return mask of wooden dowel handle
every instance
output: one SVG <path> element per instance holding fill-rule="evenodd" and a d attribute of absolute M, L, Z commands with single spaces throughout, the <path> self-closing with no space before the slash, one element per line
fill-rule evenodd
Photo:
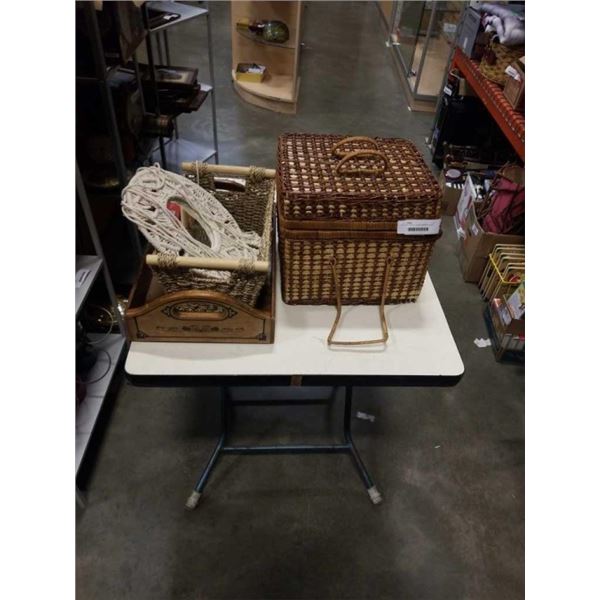
<path fill-rule="evenodd" d="M 175 258 L 175 266 L 183 268 L 200 268 L 216 270 L 225 270 L 229 271 L 248 270 L 267 273 L 270 267 L 268 261 L 255 261 L 251 264 L 239 259 L 219 259 L 199 257 L 180 256 Z M 146 256 L 146 263 L 150 266 L 161 266 L 160 254 L 151 254 Z"/>
<path fill-rule="evenodd" d="M 210 173 L 218 175 L 225 175 L 245 177 L 250 174 L 251 168 L 249 167 L 214 164 L 210 164 L 204 163 L 203 167 Z M 195 174 L 196 172 L 196 162 L 183 162 L 181 166 L 183 171 L 188 173 Z M 275 178 L 276 173 L 275 169 L 263 169 L 267 178 Z"/>

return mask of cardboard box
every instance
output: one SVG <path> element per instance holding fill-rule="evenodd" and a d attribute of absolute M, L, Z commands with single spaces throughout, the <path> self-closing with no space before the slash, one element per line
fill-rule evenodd
<path fill-rule="evenodd" d="M 506 297 L 506 305 L 513 319 L 523 319 L 525 312 L 525 283 L 523 280 L 514 292 L 510 296 Z"/>
<path fill-rule="evenodd" d="M 524 313 L 521 318 L 515 318 L 508 309 L 506 297 L 501 298 L 494 298 L 490 303 L 492 310 L 492 315 L 496 331 L 500 338 L 507 334 L 519 337 L 524 339 L 525 333 L 525 318 Z"/>
<path fill-rule="evenodd" d="M 522 235 L 509 235 L 485 232 L 478 221 L 473 203 L 467 213 L 465 223 L 461 225 L 465 237 L 459 243 L 459 260 L 463 274 L 464 281 L 478 283 L 484 271 L 490 254 L 496 244 L 523 244 L 525 239 Z"/>
<path fill-rule="evenodd" d="M 476 190 L 472 179 L 470 175 L 467 175 L 464 185 L 459 198 L 455 212 L 457 219 L 459 225 L 464 229 L 469 210 L 473 204 L 478 198 L 477 190 Z"/>
<path fill-rule="evenodd" d="M 513 62 L 506 70 L 506 81 L 503 93 L 513 108 L 518 111 L 523 112 L 525 104 L 525 69 L 524 56 L 518 61 Z"/>
<path fill-rule="evenodd" d="M 442 213 L 449 216 L 453 216 L 456 212 L 458 203 L 463 191 L 463 184 L 456 184 L 452 185 L 448 184 L 443 170 L 439 177 L 439 183 L 442 189 Z M 454 187 L 458 185 L 461 187 Z"/>

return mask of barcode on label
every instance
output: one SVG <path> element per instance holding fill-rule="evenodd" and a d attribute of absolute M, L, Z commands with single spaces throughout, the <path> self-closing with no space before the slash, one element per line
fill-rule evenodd
<path fill-rule="evenodd" d="M 440 219 L 416 219 L 410 220 L 402 220 L 397 222 L 397 233 L 407 235 L 434 235 L 439 233 L 441 221 Z"/>

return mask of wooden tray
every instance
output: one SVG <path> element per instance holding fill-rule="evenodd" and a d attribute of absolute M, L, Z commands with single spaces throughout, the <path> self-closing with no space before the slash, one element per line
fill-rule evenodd
<path fill-rule="evenodd" d="M 274 340 L 275 324 L 276 286 L 275 243 L 271 245 L 271 275 L 261 292 L 254 308 L 226 294 L 207 290 L 190 290 L 166 293 L 148 266 L 144 264 L 130 295 L 125 317 L 129 340 L 143 342 L 198 342 L 272 344 Z"/>

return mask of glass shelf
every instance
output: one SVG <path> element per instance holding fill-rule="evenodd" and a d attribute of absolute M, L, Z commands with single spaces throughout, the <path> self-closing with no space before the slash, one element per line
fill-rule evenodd
<path fill-rule="evenodd" d="M 236 25 L 236 30 L 240 35 L 257 43 L 261 44 L 280 48 L 291 49 L 295 49 L 295 44 L 289 43 L 293 38 L 293 32 L 290 31 L 290 38 L 288 42 L 282 43 L 269 42 L 263 39 L 259 36 L 254 34 L 242 27 Z"/>

